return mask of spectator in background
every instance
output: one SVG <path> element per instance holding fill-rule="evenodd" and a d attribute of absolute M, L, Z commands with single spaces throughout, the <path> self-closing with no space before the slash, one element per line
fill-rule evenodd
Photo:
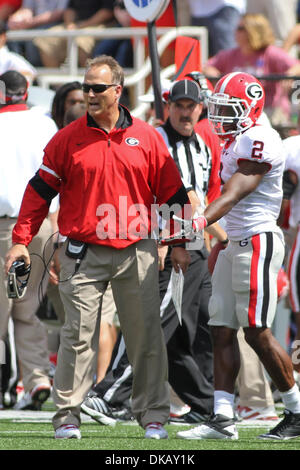
<path fill-rule="evenodd" d="M 300 25 L 298 22 L 289 32 L 284 42 L 283 43 L 282 47 L 286 52 L 290 52 L 291 48 L 296 45 L 297 46 L 299 45 L 300 41 Z"/>
<path fill-rule="evenodd" d="M 11 15 L 8 21 L 8 29 L 13 31 L 16 30 L 41 29 L 47 29 L 63 21 L 63 13 L 69 0 L 23 0 L 21 8 Z M 35 66 L 41 66 L 40 56 L 37 48 L 32 41 L 14 41 L 9 43 L 9 48 L 13 51 L 23 55 Z"/>
<path fill-rule="evenodd" d="M 6 44 L 7 40 L 6 31 L 7 30 L 6 25 L 4 21 L 0 20 L 0 75 L 10 70 L 15 70 L 19 72 L 26 77 L 30 84 L 33 81 L 37 74 L 37 72 L 33 66 L 26 60 L 21 56 L 17 54 L 10 51 L 9 50 Z"/>
<path fill-rule="evenodd" d="M 292 29 L 295 25 L 297 21 L 297 0 L 247 0 L 247 8 L 246 12 L 252 14 L 262 14 L 267 17 L 270 23 L 275 35 L 276 40 L 283 41 L 286 39 L 288 34 Z"/>
<path fill-rule="evenodd" d="M 191 15 L 191 22 L 192 26 L 202 26 L 208 28 L 209 50 L 209 57 L 217 54 L 220 50 L 233 48 L 236 45 L 235 40 L 235 31 L 241 16 L 241 15 L 245 13 L 246 0 L 189 0 L 190 11 Z"/>
<path fill-rule="evenodd" d="M 274 36 L 269 22 L 263 15 L 257 14 L 247 14 L 242 17 L 236 30 L 236 41 L 238 46 L 235 48 L 221 51 L 213 57 L 208 60 L 203 69 L 204 73 L 208 76 L 213 77 L 218 77 L 229 72 L 240 71 L 252 74 L 258 77 L 271 74 L 278 74 L 291 76 L 300 74 L 300 62 L 290 56 L 280 48 L 274 45 Z M 277 125 L 289 122 L 290 108 L 290 103 L 288 94 L 290 83 L 275 81 L 264 81 L 263 84 L 265 89 L 266 99 L 265 111 L 273 125 Z"/>
<path fill-rule="evenodd" d="M 20 8 L 22 4 L 22 0 L 0 0 L 0 20 L 2 20 L 6 22 L 12 14 Z"/>
<path fill-rule="evenodd" d="M 80 0 L 69 0 L 68 4 L 63 16 L 63 20 L 64 24 L 52 28 L 52 32 L 67 30 L 106 27 L 113 19 L 113 8 L 111 0 Z M 59 67 L 65 60 L 67 56 L 67 41 L 65 38 L 53 37 L 39 38 L 34 40 L 34 44 L 38 47 L 43 65 L 46 67 Z M 87 58 L 91 57 L 95 44 L 95 39 L 91 36 L 83 36 L 76 39 L 79 50 L 79 65 L 84 67 Z"/>
<path fill-rule="evenodd" d="M 53 100 L 52 105 L 51 115 L 57 126 L 59 130 L 64 127 L 64 120 L 66 112 L 70 107 L 76 104 L 84 105 L 84 97 L 81 83 L 77 81 L 66 83 L 57 89 L 56 93 Z"/>
<path fill-rule="evenodd" d="M 101 54 L 111 55 L 117 60 L 122 67 L 128 68 L 133 66 L 133 50 L 132 43 L 131 39 L 105 39 L 97 43 L 94 52 L 93 56 L 103 55 Z M 114 0 L 114 16 L 116 20 L 117 24 L 113 26 L 122 27 L 129 27 L 131 19 L 130 16 L 125 7 L 123 0 Z"/>

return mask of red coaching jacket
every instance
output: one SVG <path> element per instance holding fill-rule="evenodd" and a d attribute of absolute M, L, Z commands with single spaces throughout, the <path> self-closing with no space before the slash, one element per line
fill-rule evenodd
<path fill-rule="evenodd" d="M 152 206 L 166 204 L 170 206 L 177 204 L 181 207 L 189 204 L 186 192 L 182 184 L 179 172 L 161 136 L 153 128 L 143 121 L 132 117 L 127 109 L 120 105 L 120 116 L 114 129 L 108 133 L 98 127 L 94 120 L 88 114 L 78 119 L 58 132 L 46 146 L 42 165 L 34 177 L 29 181 L 24 196 L 19 216 L 12 235 L 13 243 L 29 244 L 47 215 L 51 199 L 60 193 L 60 208 L 58 220 L 59 231 L 64 236 L 92 244 L 102 244 L 118 248 L 124 248 L 151 233 L 151 222 L 153 215 Z M 142 234 L 136 233 L 141 229 Z"/>

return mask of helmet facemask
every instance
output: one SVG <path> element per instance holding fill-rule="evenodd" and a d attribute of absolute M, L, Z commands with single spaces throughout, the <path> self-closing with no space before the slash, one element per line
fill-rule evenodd
<path fill-rule="evenodd" d="M 214 132 L 218 135 L 223 137 L 224 136 L 233 137 L 252 126 L 253 122 L 249 115 L 254 103 L 249 104 L 246 100 L 239 98 L 231 97 L 227 94 L 221 93 L 215 93 L 209 98 L 208 107 L 208 118 Z"/>

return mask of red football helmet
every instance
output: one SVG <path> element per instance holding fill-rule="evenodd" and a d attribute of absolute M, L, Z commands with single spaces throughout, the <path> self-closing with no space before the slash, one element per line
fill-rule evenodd
<path fill-rule="evenodd" d="M 264 90 L 260 82 L 253 76 L 249 74 L 241 72 L 233 72 L 226 75 L 219 80 L 216 84 L 213 95 L 209 98 L 208 111 L 208 118 L 216 134 L 225 138 L 234 137 L 243 131 L 251 127 L 256 121 L 261 114 L 264 106 L 265 95 Z"/>

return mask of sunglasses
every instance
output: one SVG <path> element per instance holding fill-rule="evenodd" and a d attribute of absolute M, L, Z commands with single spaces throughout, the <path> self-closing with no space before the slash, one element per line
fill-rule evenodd
<path fill-rule="evenodd" d="M 239 31 L 245 31 L 245 27 L 241 25 L 236 28 L 238 32 Z"/>
<path fill-rule="evenodd" d="M 84 93 L 89 93 L 89 92 L 91 88 L 94 93 L 102 93 L 112 86 L 117 86 L 117 84 L 91 84 L 83 83 L 82 85 L 82 89 Z"/>

